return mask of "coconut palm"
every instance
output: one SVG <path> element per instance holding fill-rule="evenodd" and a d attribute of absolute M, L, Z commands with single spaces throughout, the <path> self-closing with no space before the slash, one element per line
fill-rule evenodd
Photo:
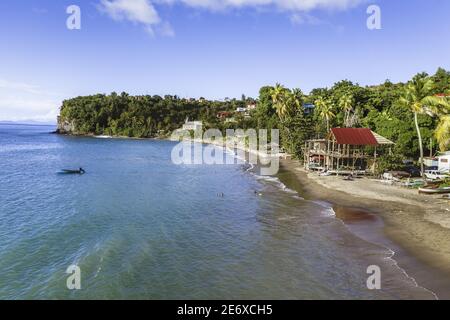
<path fill-rule="evenodd" d="M 282 117 L 283 116 L 285 118 L 292 115 L 303 108 L 303 99 L 304 95 L 300 89 L 293 89 L 292 91 L 286 90 L 285 95 L 285 96 L 282 103 L 284 104 Z"/>
<path fill-rule="evenodd" d="M 450 115 L 444 115 L 440 117 L 440 120 L 435 132 L 435 136 L 439 144 L 440 150 L 443 151 L 447 150 L 448 147 L 450 147 Z"/>
<path fill-rule="evenodd" d="M 291 98 L 291 102 L 292 102 L 295 109 L 299 109 L 302 108 L 303 104 L 304 95 L 300 88 L 294 88 L 290 96 Z"/>
<path fill-rule="evenodd" d="M 331 102 L 329 99 L 325 99 L 321 97 L 319 97 L 315 102 L 315 107 L 316 107 L 315 111 L 319 117 L 326 121 L 327 128 L 327 132 L 331 131 L 330 130 L 330 120 L 334 118 L 335 116 L 334 112 L 333 111 L 333 107 Z"/>
<path fill-rule="evenodd" d="M 353 107 L 354 100 L 353 96 L 349 93 L 345 93 L 340 98 L 338 103 L 341 110 L 345 112 L 344 120 L 344 124 L 347 128 L 351 126 L 350 122 L 350 118 Z"/>
<path fill-rule="evenodd" d="M 284 117 L 289 111 L 289 107 L 287 101 L 287 93 L 289 90 L 285 88 L 285 87 L 278 83 L 277 83 L 273 89 L 271 91 L 271 97 L 274 104 L 276 108 L 276 111 L 280 119 L 284 118 Z"/>
<path fill-rule="evenodd" d="M 433 95 L 432 91 L 434 88 L 434 83 L 431 78 L 419 75 L 412 79 L 406 86 L 404 94 L 400 99 L 400 103 L 410 109 L 414 114 L 414 120 L 419 142 L 420 158 L 421 172 L 424 177 L 424 155 L 422 137 L 418 120 L 418 114 L 427 114 L 431 115 L 436 114 L 436 110 L 438 110 L 440 106 L 444 106 L 447 104 L 444 98 Z"/>
<path fill-rule="evenodd" d="M 437 127 L 435 131 L 435 138 L 437 139 L 441 151 L 446 151 L 450 144 L 450 95 L 448 92 L 446 96 L 441 96 L 442 100 L 440 104 L 436 109 L 436 107 L 432 108 L 432 112 L 439 117 L 439 121 Z"/>
<path fill-rule="evenodd" d="M 345 125 L 348 127 L 353 127 L 360 124 L 361 121 L 360 118 L 358 110 L 356 110 L 351 114 L 350 112 Z"/>

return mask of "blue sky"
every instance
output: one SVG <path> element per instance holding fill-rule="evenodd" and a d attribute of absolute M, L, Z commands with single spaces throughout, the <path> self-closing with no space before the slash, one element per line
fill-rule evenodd
<path fill-rule="evenodd" d="M 376 84 L 388 79 L 392 81 L 406 81 L 418 72 L 425 71 L 432 73 L 440 66 L 450 70 L 450 0 L 382 0 L 376 1 L 352 0 L 205 0 L 1 0 L 0 5 L 0 120 L 54 120 L 63 99 L 79 95 L 127 91 L 131 94 L 176 94 L 182 97 L 203 97 L 218 99 L 227 97 L 256 96 L 260 87 L 278 82 L 290 87 L 300 87 L 305 93 L 316 87 L 327 87 L 342 79 L 348 79 L 363 85 Z M 366 25 L 367 9 L 373 3 L 381 8 L 382 30 L 369 30 Z M 68 30 L 66 7 L 77 4 L 81 10 L 81 30 Z"/>

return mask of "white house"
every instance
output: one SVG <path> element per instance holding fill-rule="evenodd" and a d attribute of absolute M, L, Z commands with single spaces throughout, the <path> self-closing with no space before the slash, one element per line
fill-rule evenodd
<path fill-rule="evenodd" d="M 186 119 L 185 123 L 182 128 L 184 130 L 192 130 L 194 131 L 201 130 L 203 125 L 202 121 L 189 121 L 189 119 Z"/>
<path fill-rule="evenodd" d="M 253 110 L 257 108 L 257 104 L 255 103 L 249 103 L 247 106 L 247 110 L 249 110 L 249 111 Z"/>
<path fill-rule="evenodd" d="M 439 156 L 438 155 L 439 162 L 438 166 L 438 170 L 441 172 L 449 173 L 450 171 L 450 151 L 449 151 L 445 153 Z"/>

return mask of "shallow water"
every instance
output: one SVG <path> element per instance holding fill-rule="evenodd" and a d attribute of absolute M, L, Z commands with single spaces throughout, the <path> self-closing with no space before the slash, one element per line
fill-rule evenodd
<path fill-rule="evenodd" d="M 275 178 L 266 179 L 251 173 L 242 165 L 174 165 L 169 158 L 174 142 L 145 140 L 100 139 L 60 136 L 48 133 L 55 128 L 42 126 L 0 125 L 0 299 L 45 299 L 49 298 L 94 299 L 370 299 L 433 298 L 429 292 L 419 287 L 397 268 L 389 250 L 358 238 L 337 218 L 329 204 L 302 199 L 300 195 L 286 188 Z M 66 269 L 73 263 L 81 268 L 82 290 L 71 291 L 66 288 Z M 368 265 L 380 265 L 382 272 L 382 290 L 368 290 L 366 285 Z M 59 170 L 81 167 L 88 172 L 84 175 L 60 175 Z"/>

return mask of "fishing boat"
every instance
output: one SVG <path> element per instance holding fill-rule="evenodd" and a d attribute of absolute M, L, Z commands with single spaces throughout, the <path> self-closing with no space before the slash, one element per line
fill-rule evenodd
<path fill-rule="evenodd" d="M 63 174 L 84 174 L 85 172 L 86 171 L 82 168 L 80 168 L 77 170 L 64 169 L 60 172 Z"/>
<path fill-rule="evenodd" d="M 441 188 L 435 187 L 422 187 L 424 188 L 419 188 L 419 193 L 428 194 L 443 194 L 450 193 L 450 187 L 445 187 Z"/>
<path fill-rule="evenodd" d="M 401 185 L 408 188 L 412 188 L 423 187 L 425 185 L 425 181 L 421 179 L 412 180 L 408 179 L 408 181 L 402 183 Z"/>

